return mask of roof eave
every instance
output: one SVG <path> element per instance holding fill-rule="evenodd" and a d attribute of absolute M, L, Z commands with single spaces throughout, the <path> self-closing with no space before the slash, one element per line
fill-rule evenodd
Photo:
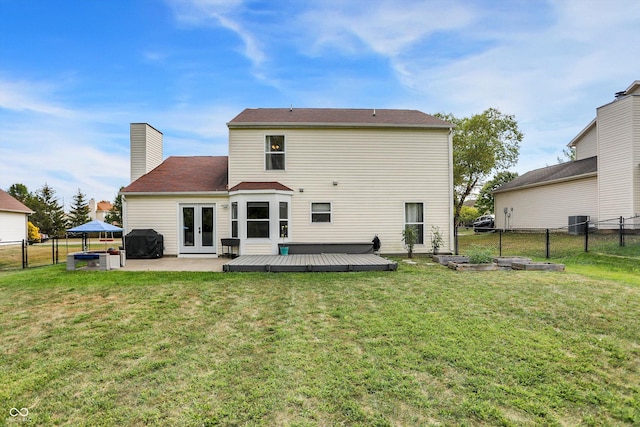
<path fill-rule="evenodd" d="M 513 191 L 537 187 L 565 182 L 582 179 L 593 177 L 597 177 L 597 171 L 583 174 L 551 180 L 545 181 L 514 187 L 502 190 L 499 189 L 492 192 L 492 194 L 504 193 L 508 192 Z"/>
<path fill-rule="evenodd" d="M 430 129 L 451 129 L 455 126 L 451 124 L 401 124 L 379 123 L 346 123 L 324 122 L 227 122 L 228 129 L 253 128 L 315 128 L 319 127 L 326 128 L 391 128 Z"/>
<path fill-rule="evenodd" d="M 24 210 L 5 208 L 0 208 L 0 212 L 20 213 L 23 214 L 30 215 L 34 213 L 34 211 L 30 210 Z"/>
<path fill-rule="evenodd" d="M 155 191 L 156 192 L 146 191 L 147 192 L 139 191 L 125 192 L 121 191 L 117 194 L 128 196 L 228 196 L 228 190 L 214 190 L 212 191 L 171 191 L 167 192 Z"/>

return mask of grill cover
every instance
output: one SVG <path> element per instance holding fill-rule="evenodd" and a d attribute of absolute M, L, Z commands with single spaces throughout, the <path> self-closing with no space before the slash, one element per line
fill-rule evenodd
<path fill-rule="evenodd" d="M 152 229 L 134 229 L 125 236 L 125 241 L 126 255 L 127 259 L 144 259 L 161 258 L 163 255 L 164 244 L 163 239 L 163 235 L 158 233 Z"/>

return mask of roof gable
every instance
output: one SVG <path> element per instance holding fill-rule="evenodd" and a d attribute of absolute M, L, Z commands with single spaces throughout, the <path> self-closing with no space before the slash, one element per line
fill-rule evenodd
<path fill-rule="evenodd" d="M 0 189 L 0 211 L 13 212 L 29 214 L 33 213 L 33 211 L 21 202 L 3 190 Z"/>
<path fill-rule="evenodd" d="M 148 173 L 142 176 L 121 191 L 121 193 L 169 193 L 192 192 L 208 192 L 227 191 L 228 177 L 228 156 L 171 156 L 165 160 L 157 167 Z"/>
<path fill-rule="evenodd" d="M 494 191 L 494 193 L 509 191 L 534 186 L 546 184 L 553 182 L 574 179 L 585 175 L 597 173 L 597 157 L 595 156 L 590 158 L 562 163 L 555 165 L 530 171 L 503 185 Z"/>
<path fill-rule="evenodd" d="M 367 127 L 409 127 L 432 128 L 450 128 L 454 126 L 443 120 L 416 110 L 380 109 L 341 109 L 319 108 L 259 108 L 257 109 L 246 109 L 228 123 L 229 128 L 237 127 L 278 126 L 308 126 L 319 127 L 342 126 Z"/>

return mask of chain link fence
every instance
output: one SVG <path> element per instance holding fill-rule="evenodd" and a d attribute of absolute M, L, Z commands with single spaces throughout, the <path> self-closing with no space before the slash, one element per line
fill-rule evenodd
<path fill-rule="evenodd" d="M 626 218 L 621 217 L 594 222 L 587 221 L 577 222 L 570 226 L 555 228 L 539 228 L 503 230 L 499 229 L 480 229 L 475 231 L 471 228 L 461 227 L 456 230 L 456 253 L 463 255 L 476 247 L 490 250 L 494 256 L 523 256 L 537 258 L 560 258 L 576 255 L 583 252 L 603 253 L 613 255 L 621 255 L 629 253 L 628 247 L 637 247 L 640 253 L 640 216 Z"/>

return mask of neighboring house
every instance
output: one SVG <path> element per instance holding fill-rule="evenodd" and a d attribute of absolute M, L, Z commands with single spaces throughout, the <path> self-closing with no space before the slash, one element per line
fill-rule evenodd
<path fill-rule="evenodd" d="M 615 228 L 619 217 L 630 218 L 640 214 L 640 79 L 621 92 L 616 93 L 615 100 L 598 108 L 596 116 L 568 145 L 575 149 L 576 160 L 528 172 L 494 191 L 496 224 L 497 228 L 552 228 L 568 226 L 570 216 L 587 216 L 592 223 L 598 223 L 598 228 Z"/>
<path fill-rule="evenodd" d="M 104 222 L 107 214 L 110 212 L 113 206 L 109 201 L 104 201 L 96 202 L 94 198 L 90 199 L 88 204 L 89 206 L 89 217 L 93 220 L 99 220 Z"/>
<path fill-rule="evenodd" d="M 20 242 L 23 240 L 28 240 L 28 215 L 33 214 L 32 210 L 6 192 L 0 189 L 0 245 L 4 244 Z"/>
<path fill-rule="evenodd" d="M 221 253 L 221 239 L 233 237 L 240 240 L 240 254 L 277 254 L 279 242 L 330 243 L 371 242 L 376 235 L 380 238 L 384 253 L 405 253 L 401 235 L 406 224 L 415 225 L 421 232 L 414 252 L 430 252 L 431 226 L 437 226 L 445 239 L 444 250 L 451 250 L 453 243 L 452 147 L 451 124 L 421 112 L 412 110 L 316 109 L 246 109 L 228 123 L 229 133 L 229 156 L 170 157 L 162 162 L 162 134 L 147 124 L 131 124 L 132 183 L 122 190 L 125 233 L 135 229 L 153 228 L 164 236 L 165 254 L 183 256 L 201 255 L 214 256 Z"/>

